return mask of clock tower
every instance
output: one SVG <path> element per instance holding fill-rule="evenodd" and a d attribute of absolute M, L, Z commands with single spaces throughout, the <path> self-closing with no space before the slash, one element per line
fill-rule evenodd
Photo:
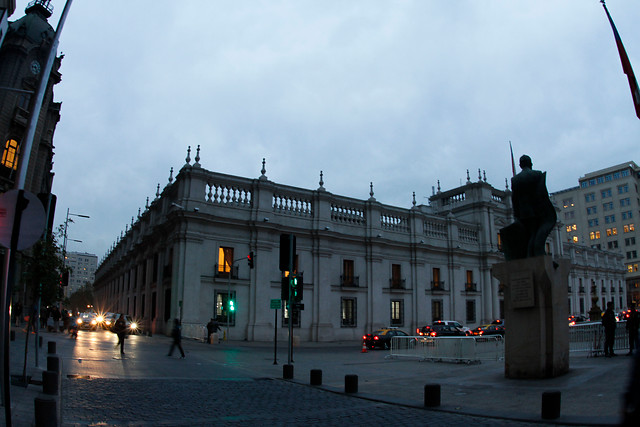
<path fill-rule="evenodd" d="M 53 139 L 56 126 L 60 118 L 60 103 L 54 102 L 53 86 L 62 80 L 59 72 L 62 56 L 56 58 L 50 75 L 44 77 L 43 70 L 56 32 L 47 21 L 52 12 L 51 0 L 33 0 L 28 5 L 22 18 L 10 23 L 0 49 L 0 192 L 4 192 L 14 187 L 17 176 L 19 163 L 25 157 L 22 148 L 40 79 L 47 78 L 48 82 L 31 152 L 26 176 L 25 189 L 35 194 L 50 193 L 54 174 L 52 170 L 54 150 Z"/>

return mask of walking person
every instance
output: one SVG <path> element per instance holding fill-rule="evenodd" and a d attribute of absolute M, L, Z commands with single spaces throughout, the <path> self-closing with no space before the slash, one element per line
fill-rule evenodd
<path fill-rule="evenodd" d="M 635 303 L 631 303 L 631 306 L 629 312 L 629 316 L 626 322 L 626 329 L 628 334 L 629 346 L 629 350 L 628 355 L 632 355 L 634 350 L 638 344 L 638 329 L 640 321 L 640 316 L 636 308 Z"/>
<path fill-rule="evenodd" d="M 605 357 L 612 357 L 616 355 L 613 350 L 615 341 L 616 319 L 615 314 L 613 310 L 614 305 L 613 302 L 608 302 L 606 311 L 602 316 L 602 324 L 604 327 L 605 334 L 604 349 Z"/>
<path fill-rule="evenodd" d="M 174 321 L 174 325 L 172 331 L 172 336 L 173 340 L 168 354 L 169 358 L 172 354 L 175 347 L 177 346 L 181 354 L 181 358 L 184 359 L 185 355 L 184 351 L 181 345 L 181 325 L 179 319 L 175 318 Z"/>
<path fill-rule="evenodd" d="M 206 326 L 207 328 L 207 342 L 212 345 L 212 339 L 213 339 L 212 335 L 221 329 L 217 321 L 212 318 L 211 319 Z"/>
<path fill-rule="evenodd" d="M 123 355 L 125 354 L 124 349 L 124 343 L 127 336 L 127 328 L 124 314 L 121 314 L 115 322 L 113 330 L 116 334 L 118 338 L 118 342 L 116 345 L 116 347 L 120 346 L 120 354 Z"/>

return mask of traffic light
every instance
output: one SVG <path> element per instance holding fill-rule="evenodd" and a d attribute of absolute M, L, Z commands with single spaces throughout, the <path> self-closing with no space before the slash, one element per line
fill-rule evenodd
<path fill-rule="evenodd" d="M 297 275 L 293 275 L 291 279 L 291 289 L 292 299 L 294 302 L 298 302 L 302 301 L 303 297 L 303 282 L 302 277 Z"/>
<path fill-rule="evenodd" d="M 280 271 L 288 271 L 290 266 L 290 262 L 295 259 L 296 249 L 296 239 L 295 235 L 291 234 L 281 234 L 280 239 L 279 267 Z"/>
<path fill-rule="evenodd" d="M 230 299 L 229 302 L 229 310 L 230 312 L 234 312 L 235 310 L 234 300 L 232 299 Z"/>
<path fill-rule="evenodd" d="M 68 270 L 61 275 L 61 285 L 64 286 L 68 286 L 69 284 L 69 277 L 70 275 Z"/>
<path fill-rule="evenodd" d="M 254 268 L 254 252 L 250 252 L 248 256 L 247 256 L 249 268 L 252 269 Z"/>

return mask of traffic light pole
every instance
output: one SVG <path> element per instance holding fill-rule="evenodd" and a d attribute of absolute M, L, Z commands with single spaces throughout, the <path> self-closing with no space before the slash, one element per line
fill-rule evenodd
<path fill-rule="evenodd" d="M 289 333 L 288 342 L 288 364 L 291 365 L 293 358 L 293 339 L 292 310 L 293 306 L 292 301 L 292 285 L 293 269 L 294 247 L 294 240 L 292 237 L 289 241 L 289 260 L 288 293 L 289 297 L 287 302 L 288 318 L 288 329 Z"/>
<path fill-rule="evenodd" d="M 231 295 L 230 290 L 231 278 L 233 267 L 236 263 L 247 258 L 238 258 L 240 259 L 233 260 L 230 266 L 230 269 L 228 273 L 228 282 L 227 305 L 226 309 L 227 315 L 227 321 L 226 330 L 225 341 L 229 341 L 229 329 L 230 321 Z"/>

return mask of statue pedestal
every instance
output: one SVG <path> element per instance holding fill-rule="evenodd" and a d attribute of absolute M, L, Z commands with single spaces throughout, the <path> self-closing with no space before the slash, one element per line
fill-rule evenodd
<path fill-rule="evenodd" d="M 551 257 L 546 255 L 537 257 L 514 260 L 494 265 L 492 273 L 504 286 L 505 328 L 505 377 L 510 378 L 532 379 L 556 377 L 567 373 L 569 368 L 569 339 L 567 290 L 570 260 L 560 260 L 554 263 Z"/>

